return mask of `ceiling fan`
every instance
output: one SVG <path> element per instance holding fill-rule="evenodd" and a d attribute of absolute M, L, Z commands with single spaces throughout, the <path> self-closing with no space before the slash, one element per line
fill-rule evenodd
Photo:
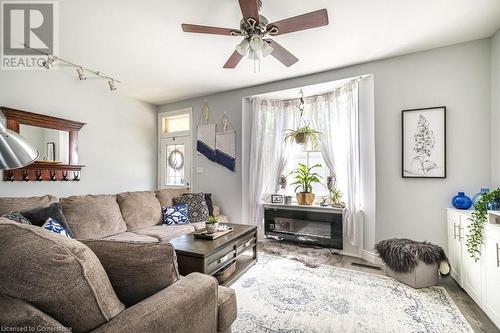
<path fill-rule="evenodd" d="M 262 0 L 238 0 L 243 16 L 240 25 L 240 29 L 234 29 L 188 24 L 182 24 L 182 28 L 184 32 L 234 36 L 243 36 L 244 38 L 230 57 L 223 67 L 226 68 L 235 68 L 244 56 L 248 56 L 252 59 L 257 59 L 271 55 L 289 68 L 299 60 L 296 57 L 272 39 L 266 38 L 268 36 L 276 36 L 327 25 L 329 24 L 327 10 L 323 9 L 278 21 L 270 23 L 266 18 L 258 13 L 262 5 Z"/>

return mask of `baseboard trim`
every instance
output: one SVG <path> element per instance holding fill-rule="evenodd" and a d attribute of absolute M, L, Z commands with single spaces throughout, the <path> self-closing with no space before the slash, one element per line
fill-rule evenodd
<path fill-rule="evenodd" d="M 371 263 L 377 265 L 382 266 L 384 265 L 381 259 L 378 254 L 362 249 L 360 249 L 360 257 L 365 260 Z"/>

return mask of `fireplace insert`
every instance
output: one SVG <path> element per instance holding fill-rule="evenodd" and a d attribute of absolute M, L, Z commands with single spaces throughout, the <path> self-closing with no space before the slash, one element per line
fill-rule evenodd
<path fill-rule="evenodd" d="M 343 210 L 329 207 L 304 206 L 292 205 L 283 205 L 269 204 L 264 206 L 265 224 L 265 235 L 268 237 L 285 241 L 328 247 L 343 250 Z"/>

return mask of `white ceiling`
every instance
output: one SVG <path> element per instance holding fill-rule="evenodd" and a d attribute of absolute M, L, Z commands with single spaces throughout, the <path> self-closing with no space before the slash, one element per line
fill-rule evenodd
<path fill-rule="evenodd" d="M 182 33 L 181 23 L 189 23 L 233 28 L 238 28 L 241 15 L 237 0 L 65 0 L 60 2 L 60 56 L 117 77 L 123 82 L 119 87 L 120 93 L 158 105 L 197 96 L 269 82 L 383 58 L 491 36 L 500 26 L 500 0 L 375 0 L 263 0 L 262 14 L 273 21 L 324 8 L 329 10 L 330 26 L 274 37 L 277 41 L 301 60 L 288 69 L 272 57 L 264 58 L 260 73 L 254 73 L 252 60 L 243 60 L 234 71 L 221 68 L 242 38 Z"/>

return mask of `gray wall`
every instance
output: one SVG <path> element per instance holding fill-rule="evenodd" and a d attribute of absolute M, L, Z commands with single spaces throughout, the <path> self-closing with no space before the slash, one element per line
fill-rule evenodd
<path fill-rule="evenodd" d="M 242 178 L 241 155 L 244 150 L 241 143 L 242 123 L 242 97 L 292 88 L 366 74 L 374 74 L 376 169 L 376 240 L 392 237 L 410 237 L 414 239 L 433 241 L 441 245 L 446 245 L 445 208 L 450 206 L 450 199 L 459 189 L 473 194 L 482 186 L 489 185 L 491 172 L 490 141 L 490 39 L 485 39 L 354 66 L 307 76 L 197 98 L 160 107 L 160 111 L 169 111 L 192 106 L 195 120 L 199 118 L 203 101 L 207 99 L 215 118 L 219 119 L 224 111 L 228 113 L 238 133 L 237 142 L 238 164 L 236 173 L 231 173 L 200 156 L 195 156 L 194 166 L 204 166 L 205 174 L 194 174 L 194 191 L 212 191 L 217 202 L 231 219 L 237 222 L 244 221 L 242 214 Z M 447 105 L 448 177 L 442 180 L 401 179 L 401 109 Z"/>
<path fill-rule="evenodd" d="M 495 187 L 500 187 L 500 30 L 491 38 L 491 103 L 492 117 L 491 121 L 492 131 L 492 182 Z"/>
<path fill-rule="evenodd" d="M 83 170 L 80 182 L 0 182 L 0 196 L 26 196 L 50 193 L 59 196 L 93 193 L 109 193 L 132 190 L 156 189 L 157 149 L 157 116 L 156 107 L 120 95 L 119 91 L 109 92 L 107 82 L 94 80 L 78 81 L 74 70 L 63 69 L 47 71 L 0 71 L 0 105 L 19 109 L 88 123 L 80 132 L 79 145 L 79 162 L 86 166 Z"/>

